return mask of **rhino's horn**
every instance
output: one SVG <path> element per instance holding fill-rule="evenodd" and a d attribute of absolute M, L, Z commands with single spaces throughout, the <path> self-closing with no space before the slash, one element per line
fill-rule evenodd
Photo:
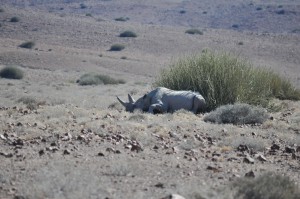
<path fill-rule="evenodd" d="M 126 107 L 126 103 L 123 101 L 117 96 L 118 101 L 125 107 Z"/>
<path fill-rule="evenodd" d="M 133 104 L 134 102 L 135 104 L 135 100 L 133 98 L 129 93 L 128 96 L 129 102 Z"/>

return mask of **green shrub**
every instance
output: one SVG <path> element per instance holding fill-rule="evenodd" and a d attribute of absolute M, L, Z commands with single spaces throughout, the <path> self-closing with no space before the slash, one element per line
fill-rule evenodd
<path fill-rule="evenodd" d="M 153 86 L 161 86 L 176 90 L 189 90 L 198 91 L 206 99 L 208 112 L 222 105 L 238 103 L 237 102 L 249 104 L 267 106 L 270 99 L 274 98 L 296 100 L 300 100 L 300 91 L 294 88 L 288 80 L 281 77 L 270 70 L 263 68 L 254 68 L 250 63 L 227 54 L 216 54 L 206 51 L 198 56 L 194 56 L 179 60 L 177 63 L 171 64 L 169 68 L 162 70 L 160 74 L 157 78 Z"/>
<path fill-rule="evenodd" d="M 120 44 L 115 44 L 111 46 L 110 51 L 120 51 L 124 49 L 126 47 L 124 45 Z"/>
<path fill-rule="evenodd" d="M 19 47 L 23 48 L 32 49 L 35 45 L 36 44 L 32 41 L 28 41 L 30 42 L 25 42 L 19 45 Z"/>
<path fill-rule="evenodd" d="M 234 183 L 234 187 L 236 187 L 237 191 L 236 198 L 251 199 L 299 199 L 300 193 L 299 188 L 287 177 L 280 175 L 271 173 L 267 173 L 257 178 L 245 178 L 238 181 Z"/>
<path fill-rule="evenodd" d="M 0 69 L 0 76 L 1 78 L 14 79 L 22 79 L 23 77 L 23 71 L 20 69 L 14 66 L 6 66 L 8 67 L 4 67 L 1 71 Z"/>
<path fill-rule="evenodd" d="M 77 83 L 80 85 L 97 85 L 102 84 L 106 85 L 107 84 L 124 84 L 125 82 L 124 80 L 120 79 L 115 79 L 111 77 L 106 75 L 102 75 L 89 73 L 90 74 L 85 74 L 81 76 L 79 80 L 77 80 Z"/>
<path fill-rule="evenodd" d="M 237 103 L 239 104 L 229 105 L 225 105 L 218 108 L 214 111 L 211 112 L 204 117 L 204 121 L 209 122 L 217 123 L 219 124 L 223 123 L 242 124 L 260 124 L 264 122 L 268 119 L 268 115 L 265 109 L 253 106 L 246 104 L 241 104 Z"/>
<path fill-rule="evenodd" d="M 20 20 L 20 18 L 16 17 L 12 17 L 10 20 L 10 22 L 19 22 Z"/>
<path fill-rule="evenodd" d="M 124 22 L 129 20 L 129 18 L 127 17 L 118 17 L 120 18 L 115 18 L 115 21 L 119 21 Z"/>
<path fill-rule="evenodd" d="M 131 31 L 125 31 L 123 32 L 118 36 L 123 37 L 137 37 L 136 33 L 135 33 Z"/>
<path fill-rule="evenodd" d="M 196 34 L 203 35 L 203 32 L 197 29 L 189 29 L 185 31 L 185 33 L 190 34 Z"/>
<path fill-rule="evenodd" d="M 92 17 L 92 14 L 91 13 L 87 13 L 86 16 L 91 17 Z"/>

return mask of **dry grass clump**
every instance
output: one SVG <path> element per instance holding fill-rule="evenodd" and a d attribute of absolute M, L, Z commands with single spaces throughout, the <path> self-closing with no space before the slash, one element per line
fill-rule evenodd
<path fill-rule="evenodd" d="M 18 17 L 12 17 L 10 20 L 10 22 L 19 22 L 20 20 L 20 18 Z"/>
<path fill-rule="evenodd" d="M 137 37 L 137 34 L 132 31 L 125 31 L 123 32 L 118 36 L 123 37 Z"/>
<path fill-rule="evenodd" d="M 115 18 L 115 21 L 119 21 L 124 22 L 129 20 L 129 18 L 127 17 L 118 17 L 120 18 Z"/>
<path fill-rule="evenodd" d="M 17 100 L 18 103 L 22 103 L 25 104 L 28 109 L 32 110 L 37 109 L 40 105 L 44 105 L 47 103 L 44 101 L 39 101 L 34 98 L 30 96 L 24 96 Z"/>
<path fill-rule="evenodd" d="M 190 34 L 196 34 L 203 35 L 203 32 L 197 29 L 189 29 L 185 31 L 185 33 Z"/>
<path fill-rule="evenodd" d="M 12 79 L 22 79 L 24 75 L 23 71 L 20 69 L 14 66 L 7 66 L 0 70 L 0 76 L 1 78 Z"/>
<path fill-rule="evenodd" d="M 31 41 L 27 41 L 29 42 L 25 42 L 19 45 L 19 47 L 24 48 L 31 49 L 35 46 L 35 42 Z"/>
<path fill-rule="evenodd" d="M 189 90 L 198 91 L 206 99 L 208 112 L 222 105 L 233 104 L 237 102 L 258 105 L 267 106 L 270 99 L 274 98 L 296 100 L 300 100 L 300 90 L 296 89 L 289 81 L 270 70 L 263 68 L 255 68 L 248 62 L 229 55 L 230 54 L 216 54 L 206 51 L 201 54 L 193 56 L 180 60 L 176 63 L 170 65 L 170 67 L 162 71 L 153 86 L 161 86 L 176 90 Z"/>
<path fill-rule="evenodd" d="M 96 74 L 88 73 L 90 74 L 85 74 L 81 76 L 79 80 L 77 80 L 77 82 L 78 84 L 83 86 L 86 85 L 94 85 L 105 84 L 103 85 L 112 84 L 124 84 L 125 82 L 125 80 L 120 79 L 116 79 L 111 77 L 107 75 Z"/>
<path fill-rule="evenodd" d="M 217 123 L 219 124 L 223 123 L 224 124 L 228 123 L 237 124 L 260 124 L 267 120 L 268 119 L 268 115 L 265 109 L 253 106 L 246 104 L 241 104 L 237 103 L 239 104 L 229 105 L 225 105 L 218 108 L 204 117 L 204 121 L 209 122 Z"/>
<path fill-rule="evenodd" d="M 115 44 L 111 46 L 110 51 L 120 51 L 124 49 L 126 47 L 124 45 L 120 44 Z"/>
<path fill-rule="evenodd" d="M 267 173 L 255 179 L 246 179 L 240 180 L 233 185 L 237 188 L 237 195 L 236 193 L 237 198 L 250 199 L 299 199 L 300 191 L 298 187 L 287 177 L 280 175 L 271 173 Z"/>

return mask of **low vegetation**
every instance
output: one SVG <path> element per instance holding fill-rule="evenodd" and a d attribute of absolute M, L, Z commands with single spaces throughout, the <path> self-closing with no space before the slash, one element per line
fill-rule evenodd
<path fill-rule="evenodd" d="M 81 9 L 86 9 L 88 7 L 83 3 L 81 3 L 80 6 Z"/>
<path fill-rule="evenodd" d="M 124 80 L 120 79 L 116 79 L 111 77 L 107 75 L 96 74 L 88 73 L 90 74 L 85 74 L 81 76 L 79 80 L 77 80 L 77 82 L 78 84 L 83 86 L 86 85 L 94 85 L 105 84 L 103 85 L 110 84 L 124 84 L 125 82 Z"/>
<path fill-rule="evenodd" d="M 25 96 L 20 98 L 16 101 L 19 103 L 23 103 L 28 109 L 33 110 L 37 109 L 40 105 L 44 105 L 47 103 L 44 101 L 38 101 L 34 98 L 30 96 Z"/>
<path fill-rule="evenodd" d="M 25 42 L 19 45 L 19 47 L 24 48 L 31 49 L 35 46 L 35 42 L 31 41 L 27 41 L 29 42 Z"/>
<path fill-rule="evenodd" d="M 0 76 L 1 78 L 12 79 L 22 79 L 24 75 L 22 70 L 14 66 L 8 66 L 4 67 L 4 68 L 0 70 Z"/>
<path fill-rule="evenodd" d="M 126 47 L 124 45 L 120 44 L 115 44 L 111 46 L 110 51 L 120 51 L 124 49 Z"/>
<path fill-rule="evenodd" d="M 196 34 L 203 35 L 203 32 L 197 29 L 189 29 L 185 31 L 185 33 L 190 34 Z"/>
<path fill-rule="evenodd" d="M 257 178 L 246 179 L 240 180 L 233 185 L 237 188 L 237 198 L 250 199 L 298 199 L 300 194 L 299 188 L 287 177 L 280 175 L 271 173 L 267 173 Z"/>
<path fill-rule="evenodd" d="M 300 100 L 300 90 L 296 89 L 289 81 L 270 70 L 265 68 L 255 68 L 248 62 L 227 54 L 217 54 L 206 51 L 201 54 L 189 57 L 179 60 L 177 63 L 171 64 L 169 68 L 163 70 L 155 81 L 154 86 L 163 86 L 175 90 L 187 90 L 198 91 L 206 99 L 207 105 L 207 111 L 213 110 L 222 105 L 233 104 L 239 102 L 254 105 L 260 105 L 266 107 L 271 99 L 274 98 L 294 100 Z"/>
<path fill-rule="evenodd" d="M 119 21 L 124 22 L 129 20 L 129 18 L 127 17 L 118 17 L 120 18 L 115 18 L 115 21 Z"/>
<path fill-rule="evenodd" d="M 137 37 L 137 34 L 131 31 L 125 31 L 123 32 L 118 36 L 123 37 Z"/>
<path fill-rule="evenodd" d="M 4 10 L 3 8 L 0 8 L 0 13 L 5 11 Z"/>
<path fill-rule="evenodd" d="M 218 108 L 214 111 L 211 112 L 204 117 L 204 121 L 209 122 L 217 123 L 222 124 L 220 123 L 227 124 L 225 123 L 240 124 L 260 124 L 267 120 L 268 119 L 268 115 L 265 109 L 253 106 L 246 104 L 235 104 L 233 105 L 225 105 Z"/>
<path fill-rule="evenodd" d="M 10 22 L 19 22 L 20 20 L 20 18 L 18 17 L 12 17 L 10 20 Z"/>

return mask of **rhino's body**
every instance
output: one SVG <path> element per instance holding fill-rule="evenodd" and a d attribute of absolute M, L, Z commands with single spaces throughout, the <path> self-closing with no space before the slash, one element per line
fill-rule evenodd
<path fill-rule="evenodd" d="M 159 87 L 135 101 L 133 99 L 130 95 L 128 95 L 129 103 L 124 102 L 118 98 L 118 99 L 125 107 L 127 111 L 133 111 L 137 109 L 151 113 L 157 113 L 174 112 L 178 110 L 183 109 L 196 113 L 204 111 L 206 103 L 203 97 L 199 93 L 190 91 L 177 91 L 171 90 L 163 87 Z"/>

